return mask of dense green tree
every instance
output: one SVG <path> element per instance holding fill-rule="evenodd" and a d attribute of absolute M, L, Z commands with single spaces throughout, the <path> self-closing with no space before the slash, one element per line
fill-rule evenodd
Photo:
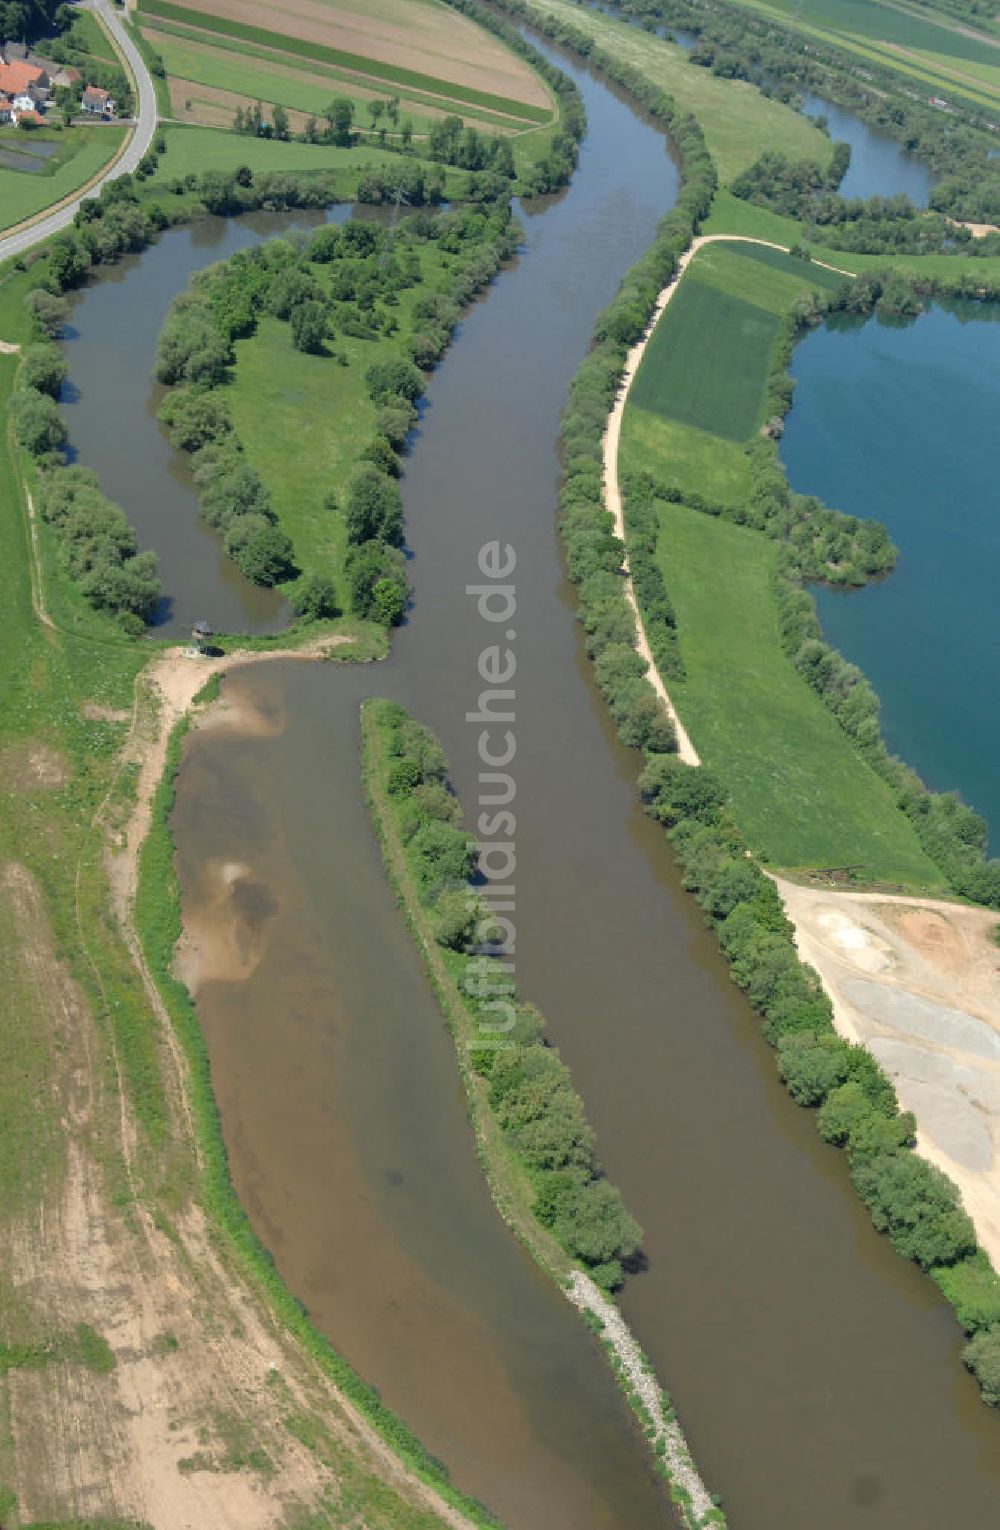
<path fill-rule="evenodd" d="M 49 292 L 41 287 L 28 293 L 23 302 L 42 333 L 51 337 L 55 337 L 62 333 L 68 319 L 69 309 L 65 299 Z"/>
<path fill-rule="evenodd" d="M 330 578 L 318 573 L 310 573 L 302 579 L 290 596 L 290 603 L 293 611 L 299 618 L 314 619 L 334 617 L 339 614 L 339 610 L 335 586 Z"/>
<path fill-rule="evenodd" d="M 424 391 L 425 384 L 423 376 L 413 364 L 401 358 L 393 358 L 372 364 L 366 371 L 365 378 L 371 399 L 377 404 L 384 405 L 397 398 L 401 398 L 412 404 Z"/>
<path fill-rule="evenodd" d="M 407 586 L 404 557 L 398 550 L 376 540 L 372 540 L 348 549 L 345 568 L 352 609 L 358 616 L 380 618 L 376 613 L 376 587 L 380 590 L 378 610 L 382 609 L 385 592 L 380 587 L 386 583 L 396 588 L 401 613 L 407 594 Z"/>
<path fill-rule="evenodd" d="M 187 388 L 176 388 L 165 397 L 158 411 L 158 418 L 167 426 L 171 444 L 179 449 L 193 453 L 209 442 L 217 440 L 229 434 L 232 428 L 227 406 L 223 397 L 215 392 L 200 392 Z"/>
<path fill-rule="evenodd" d="M 236 562 L 246 577 L 255 583 L 266 586 L 275 585 L 293 577 L 298 571 L 295 565 L 292 545 L 288 536 L 275 526 L 267 525 L 256 533 L 236 555 Z"/>
<path fill-rule="evenodd" d="M 466 880 L 471 872 L 474 858 L 468 835 L 461 828 L 434 820 L 423 826 L 410 842 L 418 872 L 426 883 L 434 886 Z"/>
<path fill-rule="evenodd" d="M 1000 1325 L 975 1336 L 963 1350 L 963 1359 L 978 1381 L 984 1402 L 993 1407 L 1000 1407 Z"/>
<path fill-rule="evenodd" d="M 123 610 L 143 619 L 150 614 L 159 595 L 160 587 L 156 572 L 156 559 L 153 553 L 145 551 L 119 564 L 110 561 L 98 564 L 81 579 L 81 589 L 88 600 L 96 607 L 112 613 Z"/>
<path fill-rule="evenodd" d="M 24 349 L 18 379 L 21 386 L 34 389 L 53 398 L 57 398 L 67 373 L 67 365 L 59 348 L 51 343 L 40 343 L 28 346 Z"/>
<path fill-rule="evenodd" d="M 293 344 L 296 349 L 305 353 L 316 354 L 322 352 L 328 329 L 328 317 L 325 305 L 319 301 L 304 301 L 296 304 L 291 310 L 289 318 Z"/>
<path fill-rule="evenodd" d="M 405 611 L 407 592 L 405 587 L 398 578 L 383 576 L 376 581 L 372 589 L 370 614 L 374 620 L 388 627 L 399 624 Z"/>
<path fill-rule="evenodd" d="M 354 116 L 354 106 L 352 101 L 346 98 L 334 98 L 325 110 L 323 114 L 327 124 L 327 136 L 330 142 L 343 146 L 349 146 L 352 136 L 351 130 Z"/>
<path fill-rule="evenodd" d="M 348 542 L 356 546 L 375 539 L 396 547 L 402 541 L 402 508 L 399 488 L 395 481 L 369 463 L 363 463 L 356 470 L 349 484 L 347 495 L 346 518 Z"/>
<path fill-rule="evenodd" d="M 10 414 L 18 441 L 34 456 L 39 457 L 47 453 L 57 451 L 65 445 L 68 438 L 68 430 L 52 398 L 32 388 L 26 388 L 15 393 L 10 404 Z"/>
<path fill-rule="evenodd" d="M 231 359 L 231 350 L 206 306 L 199 300 L 175 302 L 157 341 L 156 375 L 159 381 L 168 384 L 183 382 L 212 386 L 220 382 Z"/>
<path fill-rule="evenodd" d="M 937 1169 L 911 1152 L 877 1154 L 852 1163 L 852 1178 L 878 1230 L 887 1232 L 897 1250 L 923 1267 L 952 1263 L 975 1249 L 975 1237 L 970 1219 L 960 1207 L 956 1187 Z"/>

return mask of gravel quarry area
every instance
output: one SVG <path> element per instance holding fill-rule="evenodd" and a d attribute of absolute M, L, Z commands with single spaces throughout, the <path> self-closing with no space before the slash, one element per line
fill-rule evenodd
<path fill-rule="evenodd" d="M 998 915 L 989 911 L 945 902 L 807 888 L 779 879 L 778 886 L 796 930 L 796 941 L 803 959 L 818 970 L 834 1002 L 836 1025 L 843 1035 L 868 1047 L 893 1079 L 902 1107 L 912 1111 L 918 1123 L 918 1149 L 957 1182 L 981 1243 L 994 1261 L 1000 1260 L 1000 949 L 991 937 Z"/>

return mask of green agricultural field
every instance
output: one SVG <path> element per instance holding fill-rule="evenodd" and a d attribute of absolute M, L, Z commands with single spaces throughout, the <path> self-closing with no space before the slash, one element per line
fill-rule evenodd
<path fill-rule="evenodd" d="M 720 290 L 689 274 L 673 299 L 648 348 L 632 389 L 634 406 L 737 442 L 748 439 L 762 419 L 767 366 L 778 328 L 778 317 L 753 303 Z"/>
<path fill-rule="evenodd" d="M 671 682 L 671 694 L 705 764 L 718 770 L 729 792 L 733 813 L 751 846 L 775 866 L 785 868 L 862 866 L 878 881 L 940 887 L 943 875 L 922 851 L 911 825 L 896 807 L 890 789 L 860 758 L 830 712 L 781 651 L 771 584 L 779 548 L 759 533 L 720 521 L 682 506 L 668 506 L 661 516 L 660 558 L 667 589 L 676 610 L 686 679 Z"/>
<path fill-rule="evenodd" d="M 656 329 L 632 389 L 622 431 L 622 465 L 625 472 L 650 472 L 665 486 L 688 490 L 727 504 L 738 504 L 750 490 L 749 474 L 743 447 L 763 422 L 765 388 L 780 317 L 796 294 L 813 286 L 835 288 L 844 278 L 781 252 L 749 244 L 718 244 L 702 247 Z"/>
<path fill-rule="evenodd" d="M 529 10 L 554 16 L 593 37 L 595 43 L 642 73 L 673 96 L 679 105 L 697 117 L 724 184 L 755 162 L 766 151 L 780 152 L 789 157 L 828 162 L 831 151 L 830 141 L 806 117 L 767 97 L 745 82 L 722 80 L 704 69 L 691 66 L 683 49 L 569 0 L 528 0 Z"/>
<path fill-rule="evenodd" d="M 154 187 L 191 174 L 200 174 L 208 170 L 230 173 L 251 160 L 255 172 L 286 171 L 290 173 L 334 171 L 343 173 L 343 185 L 337 188 L 344 199 L 353 198 L 359 174 L 367 168 L 399 167 L 400 159 L 397 154 L 364 145 L 352 148 L 258 139 L 216 129 L 182 125 L 165 127 L 167 150 L 160 160 L 154 177 L 147 183 Z M 446 195 L 458 194 L 465 179 L 464 173 L 448 169 L 445 178 Z"/>
<path fill-rule="evenodd" d="M 119 126 L 69 128 L 62 136 L 67 152 L 60 153 L 54 169 L 32 174 L 0 166 L 0 230 L 7 229 L 43 211 L 66 198 L 93 179 L 117 153 L 127 130 Z M 26 138 L 23 134 L 18 145 L 22 146 Z"/>
<path fill-rule="evenodd" d="M 740 4 L 824 42 L 835 45 L 914 78 L 943 94 L 960 95 L 994 109 L 1000 102 L 1000 50 L 996 39 L 940 14 L 879 0 L 736 0 Z"/>
<path fill-rule="evenodd" d="M 709 432 L 636 406 L 631 397 L 623 419 L 620 447 L 620 461 L 623 474 L 649 472 L 662 487 L 688 492 L 696 491 L 708 500 L 735 507 L 745 501 L 751 490 L 750 470 L 743 442 L 725 440 Z"/>

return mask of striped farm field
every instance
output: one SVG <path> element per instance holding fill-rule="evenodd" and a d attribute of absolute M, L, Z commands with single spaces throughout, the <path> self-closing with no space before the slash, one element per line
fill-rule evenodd
<path fill-rule="evenodd" d="M 226 126 L 231 124 L 236 107 L 259 101 L 287 108 L 293 115 L 293 127 L 302 125 L 295 117 L 320 116 L 334 96 L 346 96 L 354 101 L 358 125 L 364 124 L 367 102 L 385 99 L 387 92 L 372 80 L 365 83 L 349 71 L 297 59 L 248 43 L 235 52 L 221 35 L 178 28 L 168 22 L 144 29 L 145 38 L 159 53 L 167 69 L 174 114 L 181 120 L 194 120 L 186 109 L 178 111 L 178 102 L 226 100 L 229 108 Z M 430 122 L 453 111 L 455 103 L 429 94 L 398 91 L 400 118 L 408 120 L 417 134 L 425 133 Z M 482 129 L 516 131 L 528 125 L 523 119 L 498 115 L 476 107 L 463 109 L 462 117 Z"/>
<path fill-rule="evenodd" d="M 407 98 L 408 103 L 488 119 L 490 115 L 517 128 L 551 121 L 555 110 L 546 86 L 530 67 L 499 40 L 435 0 L 364 0 L 364 6 L 327 0 L 301 0 L 280 10 L 259 0 L 201 0 L 197 6 L 180 6 L 169 0 L 142 0 L 140 16 L 144 32 L 163 54 L 171 75 L 275 102 L 275 89 L 297 97 L 279 104 L 316 112 L 336 94 L 351 95 L 351 81 L 360 89 Z M 316 95 L 307 103 L 308 91 L 323 90 L 322 103 Z"/>

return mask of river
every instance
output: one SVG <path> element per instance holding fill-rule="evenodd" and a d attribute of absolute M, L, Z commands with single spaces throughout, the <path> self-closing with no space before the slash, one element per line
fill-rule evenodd
<path fill-rule="evenodd" d="M 996 629 L 997 593 L 1000 583 L 1000 504 L 997 493 L 996 421 L 1000 418 L 1000 315 L 996 307 L 967 302 L 934 307 L 915 322 L 839 321 L 809 333 L 795 348 L 791 371 L 798 385 L 780 449 L 792 486 L 846 511 L 883 520 L 901 551 L 898 566 L 888 579 L 855 592 L 815 591 L 826 636 L 868 675 L 881 699 L 887 744 L 938 790 L 960 789 L 963 798 L 987 818 L 995 845 L 1000 837 L 1000 783 L 996 767 L 1000 746 L 1000 651 Z"/>
<path fill-rule="evenodd" d="M 708 1482 L 723 1494 L 734 1530 L 924 1530 L 993 1524 L 1000 1499 L 1000 1428 L 958 1366 L 959 1333 L 933 1288 L 874 1234 L 849 1185 L 844 1164 L 778 1087 L 772 1057 L 679 878 L 667 844 L 635 800 L 636 758 L 618 746 L 589 675 L 555 536 L 558 416 L 599 311 L 671 202 L 676 178 L 660 137 L 600 82 L 548 49 L 581 83 L 591 128 L 572 187 L 542 210 L 527 210 L 524 253 L 467 316 L 429 391 L 403 485 L 416 605 L 386 664 L 354 671 L 290 665 L 245 672 L 224 687 L 245 713 L 244 728 L 196 733 L 185 757 L 174 820 L 187 923 L 213 938 L 218 963 L 197 993 L 235 1179 L 255 1226 L 320 1326 L 467 1487 L 518 1527 L 646 1526 L 662 1522 L 637 1440 L 589 1339 L 491 1214 L 475 1164 L 452 1054 L 382 877 L 357 787 L 357 702 L 367 694 L 394 694 L 441 734 L 468 807 L 477 797 L 477 655 L 492 640 L 467 593 L 483 543 L 499 537 L 517 550 L 517 970 L 523 993 L 539 1004 L 585 1098 L 608 1170 L 644 1227 L 648 1268 L 627 1283 L 622 1306 L 675 1398 Z M 120 356 L 144 401 L 144 361 Z M 83 334 L 90 293 L 76 315 Z"/>

